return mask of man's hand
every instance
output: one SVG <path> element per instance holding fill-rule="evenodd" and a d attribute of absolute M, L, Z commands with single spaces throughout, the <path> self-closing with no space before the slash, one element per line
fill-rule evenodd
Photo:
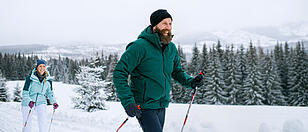
<path fill-rule="evenodd" d="M 141 111 L 139 109 L 137 104 L 133 103 L 129 104 L 125 109 L 125 110 L 128 116 L 132 117 L 136 116 L 137 118 L 141 117 Z"/>
<path fill-rule="evenodd" d="M 204 78 L 203 74 L 199 74 L 199 75 L 192 79 L 191 84 L 191 86 L 194 90 L 196 87 L 200 87 L 204 84 L 203 79 Z"/>

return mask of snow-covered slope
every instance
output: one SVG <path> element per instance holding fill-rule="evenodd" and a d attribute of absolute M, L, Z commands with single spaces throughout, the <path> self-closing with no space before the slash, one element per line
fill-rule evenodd
<path fill-rule="evenodd" d="M 184 131 L 187 132 L 308 132 L 308 107 L 291 107 L 269 106 L 245 106 L 201 105 L 193 104 Z M 73 109 L 72 106 L 71 98 L 74 94 L 73 89 L 79 85 L 71 85 L 55 82 L 54 85 L 57 100 L 60 106 L 56 111 L 51 129 L 51 132 L 114 132 L 127 116 L 119 102 L 107 102 L 109 109 L 90 113 L 84 112 L 80 110 Z M 22 122 L 20 108 L 20 103 L 11 102 L 7 103 L 0 102 L 0 132 L 20 132 L 22 128 Z M 176 132 L 180 131 L 188 105 L 189 104 L 170 104 L 170 106 L 167 110 L 164 131 L 169 132 Z M 137 132 L 141 130 L 136 119 L 131 117 L 128 122 L 121 128 L 120 132 Z M 23 81 L 9 81 L 7 86 L 10 88 L 10 94 L 18 82 L 20 86 L 23 86 Z M 34 117 L 33 124 L 33 130 L 38 131 L 37 122 L 36 124 L 37 119 Z M 48 105 L 48 117 L 51 117 L 52 107 Z"/>

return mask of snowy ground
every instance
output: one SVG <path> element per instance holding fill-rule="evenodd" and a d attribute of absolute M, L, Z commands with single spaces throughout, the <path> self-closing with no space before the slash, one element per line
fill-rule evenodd
<path fill-rule="evenodd" d="M 283 107 L 261 106 L 232 106 L 200 105 L 193 104 L 184 131 L 189 132 L 308 132 L 308 107 Z M 53 85 L 55 89 L 55 95 L 60 106 L 56 111 L 51 129 L 52 132 L 114 132 L 127 116 L 119 102 L 106 102 L 109 108 L 108 110 L 99 111 L 91 113 L 81 111 L 81 110 L 72 109 L 71 97 L 74 95 L 73 90 L 78 85 L 71 85 L 55 82 Z M 22 128 L 22 121 L 20 109 L 20 103 L 11 102 L 7 103 L 0 102 L 0 132 L 20 132 Z M 167 110 L 164 131 L 169 132 L 179 132 L 181 128 L 188 106 L 188 104 L 171 104 Z M 125 132 L 137 132 L 141 130 L 135 118 L 130 118 L 128 122 L 122 127 L 120 131 Z M 16 86 L 17 82 L 21 88 L 23 85 L 23 81 L 9 81 L 7 86 L 9 87 L 11 96 L 13 88 Z M 38 131 L 37 121 L 34 115 L 33 126 L 34 132 Z M 52 110 L 52 106 L 48 106 L 48 116 L 51 117 Z"/>

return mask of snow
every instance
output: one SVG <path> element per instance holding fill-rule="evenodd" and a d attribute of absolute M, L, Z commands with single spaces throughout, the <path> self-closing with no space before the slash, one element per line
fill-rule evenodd
<path fill-rule="evenodd" d="M 308 107 L 293 107 L 271 106 L 241 106 L 219 105 L 203 105 L 193 104 L 191 108 L 189 117 L 184 130 L 186 132 L 308 132 Z M 55 113 L 53 123 L 51 127 L 51 132 L 102 132 L 114 132 L 117 128 L 127 117 L 124 110 L 119 102 L 105 102 L 109 110 L 102 110 L 90 113 L 80 110 L 72 108 L 73 104 L 71 99 L 75 94 L 72 90 L 79 86 L 77 85 L 64 84 L 60 82 L 54 82 L 55 95 L 56 95 L 59 106 Z M 12 102 L 0 102 L 0 132 L 20 132 L 22 128 L 22 121 L 20 109 L 20 103 Z M 167 110 L 164 131 L 169 132 L 177 132 L 181 129 L 188 106 L 188 104 L 171 104 Z M 134 118 L 129 118 L 128 122 L 119 130 L 122 132 L 131 132 L 142 131 L 139 126 L 138 121 Z M 15 86 L 19 83 L 19 86 L 23 86 L 24 81 L 9 81 L 7 84 L 11 96 Z M 38 131 L 37 120 L 35 115 L 32 122 L 34 131 Z M 52 110 L 52 106 L 48 106 L 48 115 L 51 119 Z"/>

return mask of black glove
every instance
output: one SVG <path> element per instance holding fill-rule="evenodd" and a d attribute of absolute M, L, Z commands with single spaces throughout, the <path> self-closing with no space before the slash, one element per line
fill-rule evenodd
<path fill-rule="evenodd" d="M 125 113 L 126 112 L 128 116 L 132 117 L 136 116 L 137 118 L 141 117 L 141 112 L 138 108 L 137 104 L 133 103 L 129 104 L 125 109 Z"/>
<path fill-rule="evenodd" d="M 194 90 L 196 87 L 200 87 L 204 84 L 203 79 L 204 78 L 202 74 L 199 74 L 199 75 L 192 79 L 191 84 L 191 86 Z"/>

